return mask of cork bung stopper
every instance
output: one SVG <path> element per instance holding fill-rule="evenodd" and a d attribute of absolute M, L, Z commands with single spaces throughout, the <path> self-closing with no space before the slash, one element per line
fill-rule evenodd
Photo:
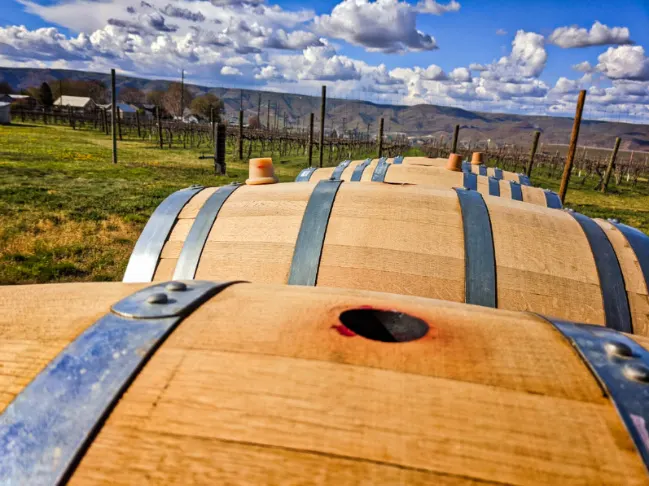
<path fill-rule="evenodd" d="M 449 157 L 446 167 L 447 170 L 456 171 L 460 172 L 462 169 L 462 159 L 460 155 L 459 154 L 455 154 L 451 153 Z"/>
<path fill-rule="evenodd" d="M 471 165 L 482 165 L 483 163 L 483 153 L 479 152 L 474 152 L 472 155 Z"/>
<path fill-rule="evenodd" d="M 274 167 L 272 162 L 272 158 L 255 158 L 249 160 L 249 177 L 246 181 L 246 185 L 257 185 L 278 183 L 278 180 L 274 173 Z"/>

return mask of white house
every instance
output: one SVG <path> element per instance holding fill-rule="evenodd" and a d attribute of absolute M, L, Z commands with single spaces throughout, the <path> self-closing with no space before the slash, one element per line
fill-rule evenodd
<path fill-rule="evenodd" d="M 54 103 L 54 107 L 70 107 L 75 110 L 92 111 L 96 106 L 95 102 L 89 97 L 84 97 L 70 96 L 65 95 L 58 98 Z"/>
<path fill-rule="evenodd" d="M 10 124 L 11 122 L 11 103 L 9 102 L 0 102 L 0 124 L 5 125 Z"/>

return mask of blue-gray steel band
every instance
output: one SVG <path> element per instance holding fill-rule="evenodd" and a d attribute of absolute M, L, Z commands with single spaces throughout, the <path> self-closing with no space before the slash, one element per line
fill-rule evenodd
<path fill-rule="evenodd" d="M 603 229 L 591 219 L 577 212 L 568 212 L 579 223 L 587 238 L 593 255 L 598 274 L 605 315 L 605 322 L 607 327 L 624 332 L 633 333 L 629 304 L 622 272 L 615 252 Z"/>
<path fill-rule="evenodd" d="M 315 187 L 310 197 L 302 220 L 295 247 L 288 280 L 288 285 L 298 285 L 315 286 L 328 224 L 335 198 L 342 181 L 337 180 L 321 180 Z"/>
<path fill-rule="evenodd" d="M 175 192 L 166 198 L 156 209 L 147 223 L 138 240 L 130 257 L 123 280 L 125 282 L 148 282 L 152 281 L 163 246 L 167 240 L 181 210 L 194 195 L 202 190 L 203 186 L 194 186 Z"/>
<path fill-rule="evenodd" d="M 456 188 L 463 220 L 465 256 L 465 303 L 479 305 L 493 308 L 497 307 L 496 264 L 492 230 L 488 209 L 481 194 L 476 191 Z"/>
<path fill-rule="evenodd" d="M 470 162 L 466 161 L 463 161 L 461 167 L 463 172 L 471 172 L 471 166 Z"/>
<path fill-rule="evenodd" d="M 619 332 L 599 326 L 573 323 L 544 317 L 562 334 L 575 349 L 597 380 L 604 394 L 611 400 L 631 437 L 646 467 L 649 472 L 649 443 L 646 439 L 649 432 L 649 352 L 630 338 Z"/>
<path fill-rule="evenodd" d="M 393 165 L 398 165 L 403 163 L 404 156 L 398 156 L 393 159 Z"/>
<path fill-rule="evenodd" d="M 194 279 L 201 255 L 209 234 L 221 208 L 225 202 L 233 192 L 242 185 L 235 183 L 218 188 L 207 200 L 200 210 L 193 223 L 181 251 L 175 270 L 173 279 Z"/>
<path fill-rule="evenodd" d="M 618 222 L 610 221 L 625 237 L 635 254 L 644 277 L 648 290 L 649 288 L 649 237 L 644 233 L 637 229 Z"/>
<path fill-rule="evenodd" d="M 483 176 L 487 176 L 487 167 L 484 165 L 480 165 L 479 168 L 479 175 Z"/>
<path fill-rule="evenodd" d="M 531 183 L 529 177 L 523 174 L 519 174 L 519 183 L 523 185 L 530 186 L 531 186 Z"/>
<path fill-rule="evenodd" d="M 503 179 L 502 170 L 498 168 L 494 168 L 494 178 L 498 180 L 502 180 Z"/>
<path fill-rule="evenodd" d="M 463 186 L 468 189 L 472 190 L 477 191 L 477 175 L 473 173 L 469 172 L 463 172 Z"/>
<path fill-rule="evenodd" d="M 204 302 L 235 282 L 218 283 L 196 281 L 183 284 L 174 282 L 174 287 L 162 283 L 143 289 L 115 304 L 110 312 L 97 321 L 72 342 L 37 375 L 8 406 L 0 417 L 0 482 L 4 485 L 59 485 L 67 481 L 120 398 L 152 355 L 183 319 Z M 151 303 L 152 296 L 157 297 L 158 303 Z M 160 300 L 161 295 L 168 298 Z"/>
<path fill-rule="evenodd" d="M 510 181 L 511 195 L 511 199 L 519 201 L 523 201 L 523 197 L 521 185 L 520 184 L 515 182 L 516 181 Z"/>
<path fill-rule="evenodd" d="M 373 159 L 369 158 L 363 162 L 355 167 L 351 177 L 351 181 L 361 181 L 362 176 L 365 169 L 372 161 L 372 160 Z"/>
<path fill-rule="evenodd" d="M 547 190 L 544 190 L 547 208 L 561 209 L 562 205 L 561 201 L 559 197 L 555 192 Z"/>
<path fill-rule="evenodd" d="M 488 179 L 489 189 L 489 194 L 493 196 L 500 196 L 500 187 L 499 180 L 493 177 L 489 177 Z"/>
<path fill-rule="evenodd" d="M 309 181 L 313 173 L 316 169 L 315 167 L 311 167 L 309 168 L 303 169 L 298 175 L 295 180 L 295 182 L 304 182 Z"/>
<path fill-rule="evenodd" d="M 351 160 L 346 160 L 337 165 L 332 174 L 331 179 L 341 179 L 342 174 L 347 167 L 348 167 L 351 162 Z"/>
<path fill-rule="evenodd" d="M 384 182 L 387 171 L 391 165 L 387 163 L 387 158 L 382 156 L 379 160 L 375 168 L 371 178 L 372 182 Z"/>

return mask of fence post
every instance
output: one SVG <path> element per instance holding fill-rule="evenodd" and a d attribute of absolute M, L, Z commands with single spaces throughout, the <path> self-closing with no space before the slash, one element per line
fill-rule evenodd
<path fill-rule="evenodd" d="M 121 124 L 122 114 L 121 110 L 118 106 L 117 111 L 117 120 L 118 132 L 119 140 L 121 141 L 123 140 L 122 135 L 122 126 Z"/>
<path fill-rule="evenodd" d="M 526 169 L 526 174 L 529 178 L 531 176 L 534 159 L 537 149 L 540 135 L 540 131 L 535 131 L 532 146 L 530 152 L 528 163 Z"/>
<path fill-rule="evenodd" d="M 459 136 L 460 126 L 459 124 L 455 125 L 453 137 L 453 141 L 452 146 L 451 153 L 457 153 L 457 148 Z"/>
<path fill-rule="evenodd" d="M 575 117 L 570 142 L 570 144 L 563 172 L 559 194 L 560 199 L 562 203 L 565 201 L 565 197 L 567 192 L 572 168 L 576 151 L 579 133 L 581 121 L 586 94 L 586 90 L 581 90 L 578 98 Z"/>
<path fill-rule="evenodd" d="M 270 111 L 271 103 L 270 98 L 267 102 L 267 120 L 266 129 L 270 131 Z"/>
<path fill-rule="evenodd" d="M 239 112 L 238 136 L 238 159 L 241 160 L 243 159 L 243 117 L 244 113 L 242 109 Z"/>
<path fill-rule="evenodd" d="M 310 168 L 312 165 L 313 146 L 314 130 L 314 113 L 310 113 L 309 122 L 308 148 L 308 162 Z"/>
<path fill-rule="evenodd" d="M 319 150 L 319 167 L 323 167 L 324 147 L 324 132 L 325 126 L 326 104 L 326 86 L 323 85 L 322 88 L 321 107 L 320 114 L 320 126 L 319 143 L 320 141 Z"/>
<path fill-rule="evenodd" d="M 382 158 L 383 146 L 383 140 L 384 124 L 384 120 L 383 116 L 380 120 L 379 126 L 379 130 L 377 140 L 377 144 L 378 158 Z"/>
<path fill-rule="evenodd" d="M 226 171 L 225 154 L 226 156 L 226 125 L 219 123 L 215 123 L 213 132 L 214 138 L 214 169 L 216 174 L 221 175 L 225 175 Z"/>
<path fill-rule="evenodd" d="M 156 106 L 156 112 L 158 131 L 158 136 L 160 149 L 163 149 L 163 132 L 161 122 L 160 106 Z"/>
<path fill-rule="evenodd" d="M 43 107 L 43 124 L 46 125 L 47 125 L 47 116 L 46 109 L 47 108 Z"/>
<path fill-rule="evenodd" d="M 606 193 L 612 172 L 615 166 L 615 163 L 621 141 L 621 137 L 617 137 L 615 143 L 614 148 L 608 163 L 605 173 L 601 188 L 601 193 Z"/>
<path fill-rule="evenodd" d="M 141 128 L 140 121 L 139 110 L 136 110 L 135 114 L 136 120 L 137 129 L 138 139 L 141 139 Z"/>
<path fill-rule="evenodd" d="M 115 69 L 111 69 L 111 112 L 112 142 L 112 160 L 115 165 L 118 161 L 117 152 L 117 128 L 116 111 L 117 107 L 116 86 L 116 82 Z"/>

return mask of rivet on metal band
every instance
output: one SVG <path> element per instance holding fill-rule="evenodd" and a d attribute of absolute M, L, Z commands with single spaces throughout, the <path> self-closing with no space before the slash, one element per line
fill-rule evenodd
<path fill-rule="evenodd" d="M 557 209 L 561 209 L 562 205 L 561 201 L 559 197 L 555 192 L 547 190 L 544 190 L 545 197 L 546 201 L 546 206 L 549 208 Z"/>
<path fill-rule="evenodd" d="M 172 283 L 161 283 L 141 290 L 115 304 L 111 311 L 85 330 L 40 372 L 7 407 L 0 417 L 0 476 L 2 484 L 17 485 L 59 485 L 67 481 L 120 398 L 150 358 L 179 323 L 201 304 L 235 282 L 216 283 L 212 282 L 193 281 L 179 285 Z"/>
<path fill-rule="evenodd" d="M 609 221 L 624 235 L 635 254 L 644 277 L 647 288 L 649 291 L 649 236 L 637 229 L 621 223 L 614 219 Z"/>
<path fill-rule="evenodd" d="M 125 282 L 148 282 L 152 281 L 163 247 L 166 242 L 179 214 L 192 197 L 203 189 L 201 185 L 192 187 L 175 192 L 165 199 L 156 209 L 147 223 L 138 240 L 130 257 L 123 280 Z"/>
<path fill-rule="evenodd" d="M 296 242 L 288 280 L 288 285 L 300 285 L 315 286 L 328 224 L 335 198 L 342 181 L 322 180 L 315 187 L 308 201 Z"/>
<path fill-rule="evenodd" d="M 496 180 L 501 180 L 503 179 L 502 170 L 498 168 L 494 168 L 494 178 L 498 179 Z"/>
<path fill-rule="evenodd" d="M 489 195 L 494 196 L 500 196 L 500 185 L 499 180 L 493 177 L 489 177 L 488 179 L 489 191 Z"/>
<path fill-rule="evenodd" d="M 338 165 L 334 170 L 331 176 L 331 180 L 336 180 L 341 179 L 342 174 L 347 167 L 348 167 L 351 162 L 351 160 L 346 160 L 338 164 Z"/>
<path fill-rule="evenodd" d="M 398 165 L 403 163 L 404 156 L 398 156 L 394 158 L 392 163 L 394 164 L 392 165 Z"/>
<path fill-rule="evenodd" d="M 519 183 L 522 185 L 531 186 L 531 183 L 529 177 L 523 174 L 519 174 Z"/>
<path fill-rule="evenodd" d="M 387 158 L 382 156 L 379 160 L 375 168 L 371 178 L 372 182 L 384 182 L 387 171 L 391 165 L 387 163 Z"/>
<path fill-rule="evenodd" d="M 295 180 L 295 182 L 304 182 L 309 181 L 313 173 L 315 172 L 316 168 L 314 167 L 308 167 L 310 168 L 303 169 L 298 175 Z"/>
<path fill-rule="evenodd" d="M 181 280 L 185 279 L 189 280 L 194 279 L 200 258 L 210 232 L 221 208 L 230 195 L 242 185 L 237 183 L 220 187 L 209 197 L 200 210 L 193 223 L 183 245 L 174 273 L 173 278 Z"/>
<path fill-rule="evenodd" d="M 523 201 L 523 196 L 522 189 L 520 184 L 514 181 L 510 181 L 511 197 L 512 200 Z"/>
<path fill-rule="evenodd" d="M 603 390 L 611 400 L 628 431 L 648 471 L 649 471 L 649 415 L 649 352 L 629 337 L 619 332 L 600 326 L 572 323 L 541 316 L 555 327 L 569 342 L 576 350 L 595 377 Z"/>
<path fill-rule="evenodd" d="M 479 175 L 482 176 L 487 176 L 487 168 L 485 165 L 481 165 L 478 167 L 479 171 Z"/>
<path fill-rule="evenodd" d="M 373 159 L 369 158 L 363 162 L 355 167 L 350 180 L 353 181 L 361 181 L 362 176 L 365 169 L 372 161 L 372 160 Z"/>
<path fill-rule="evenodd" d="M 495 308 L 497 304 L 496 265 L 492 231 L 488 209 L 480 192 L 456 188 L 462 213 L 464 234 L 465 260 L 465 303 Z"/>
<path fill-rule="evenodd" d="M 464 187 L 471 190 L 477 191 L 477 175 L 471 172 L 463 172 L 463 187 Z"/>
<path fill-rule="evenodd" d="M 571 216 L 579 223 L 587 238 L 593 255 L 599 279 L 605 317 L 606 327 L 629 333 L 633 333 L 628 297 L 621 269 L 615 252 L 605 232 L 599 225 L 589 218 L 579 213 L 568 211 Z"/>

